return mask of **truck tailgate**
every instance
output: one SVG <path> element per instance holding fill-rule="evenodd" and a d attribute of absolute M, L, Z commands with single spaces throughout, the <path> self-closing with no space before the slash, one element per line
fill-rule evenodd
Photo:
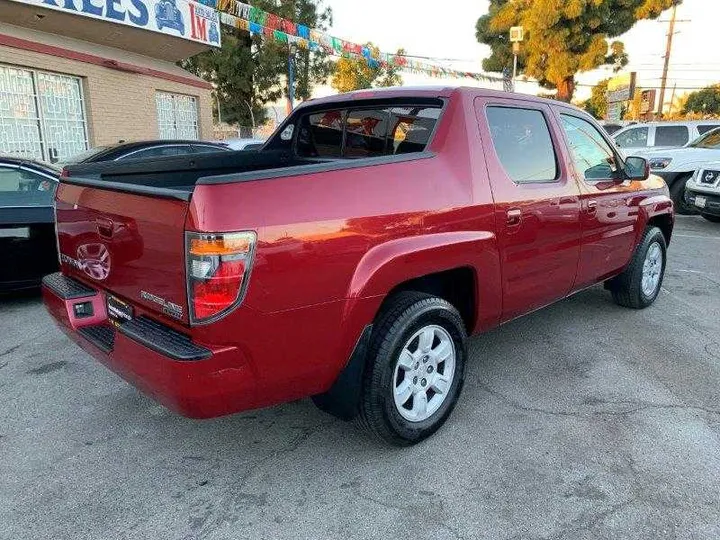
<path fill-rule="evenodd" d="M 130 303 L 164 315 L 172 319 L 188 323 L 185 264 L 184 226 L 189 204 L 187 200 L 111 190 L 99 187 L 60 183 L 56 197 L 58 239 L 62 270 L 65 274 L 77 276 L 87 283 Z"/>

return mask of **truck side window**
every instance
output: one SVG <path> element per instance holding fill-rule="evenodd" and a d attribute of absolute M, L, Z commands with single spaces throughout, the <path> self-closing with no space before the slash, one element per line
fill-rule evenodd
<path fill-rule="evenodd" d="M 574 116 L 561 114 L 562 125 L 566 135 L 575 167 L 578 173 L 582 173 L 585 180 L 592 181 L 609 180 L 616 176 L 617 168 L 614 154 L 610 146 L 596 128 L 590 122 Z"/>
<path fill-rule="evenodd" d="M 389 120 L 389 110 L 375 110 L 367 109 L 350 111 L 347 116 L 346 125 L 346 139 L 343 157 L 350 158 L 361 158 L 374 157 L 386 155 L 388 146 L 387 135 Z"/>
<path fill-rule="evenodd" d="M 298 135 L 297 146 L 298 154 L 302 157 L 337 158 L 341 156 L 344 123 L 344 110 L 332 110 L 308 115 L 303 118 Z"/>
<path fill-rule="evenodd" d="M 498 157 L 509 177 L 516 183 L 554 182 L 559 174 L 553 145 L 548 126 L 543 113 L 539 110 L 494 106 L 487 108 L 487 115 L 494 147 Z"/>

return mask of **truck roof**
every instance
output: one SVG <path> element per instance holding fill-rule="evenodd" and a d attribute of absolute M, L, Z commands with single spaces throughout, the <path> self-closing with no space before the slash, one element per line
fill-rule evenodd
<path fill-rule="evenodd" d="M 429 86 L 407 86 L 365 89 L 319 98 L 313 98 L 304 103 L 315 105 L 325 103 L 344 102 L 350 100 L 414 97 L 419 98 L 448 98 L 454 95 L 467 95 L 475 97 L 490 97 L 508 99 L 515 99 L 532 102 L 549 103 L 568 107 L 579 111 L 582 110 L 572 104 L 526 94 L 514 93 L 477 87 L 459 86 L 427 85 Z"/>

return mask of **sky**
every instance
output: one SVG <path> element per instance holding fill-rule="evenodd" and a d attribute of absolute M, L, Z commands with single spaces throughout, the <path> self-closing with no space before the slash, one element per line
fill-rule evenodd
<path fill-rule="evenodd" d="M 475 25 L 478 18 L 487 12 L 488 2 L 484 0 L 368 0 L 325 0 L 324 4 L 332 7 L 334 20 L 329 34 L 356 43 L 374 42 L 384 52 L 393 52 L 402 47 L 408 54 L 460 60 L 440 62 L 444 66 L 467 71 L 482 71 L 481 60 L 489 54 L 489 48 L 476 42 Z M 677 19 L 690 21 L 677 23 L 673 44 L 666 102 L 670 100 L 673 85 L 677 84 L 677 95 L 690 91 L 683 88 L 700 87 L 720 82 L 720 48 L 715 44 L 720 18 L 720 0 L 686 0 L 678 9 Z M 626 70 L 638 72 L 638 84 L 644 88 L 659 87 L 669 22 L 642 21 L 619 39 L 625 43 L 631 61 Z M 404 84 L 457 84 L 501 88 L 501 84 L 452 79 L 446 80 L 407 73 L 403 73 Z M 583 85 L 592 85 L 613 74 L 611 69 L 600 69 L 577 76 L 578 82 Z M 534 94 L 539 90 L 536 84 L 519 83 L 516 91 Z M 590 93 L 590 88 L 581 86 L 576 90 L 575 99 L 586 99 Z M 317 90 L 318 95 L 333 93 L 332 89 L 324 87 Z M 659 20 L 669 21 L 668 11 Z"/>

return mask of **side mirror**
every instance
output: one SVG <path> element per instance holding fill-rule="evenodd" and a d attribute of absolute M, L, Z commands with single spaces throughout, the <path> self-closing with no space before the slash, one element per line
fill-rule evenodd
<path fill-rule="evenodd" d="M 645 158 L 634 156 L 626 158 L 624 170 L 626 178 L 630 180 L 647 180 L 650 175 L 650 168 L 649 163 Z"/>

